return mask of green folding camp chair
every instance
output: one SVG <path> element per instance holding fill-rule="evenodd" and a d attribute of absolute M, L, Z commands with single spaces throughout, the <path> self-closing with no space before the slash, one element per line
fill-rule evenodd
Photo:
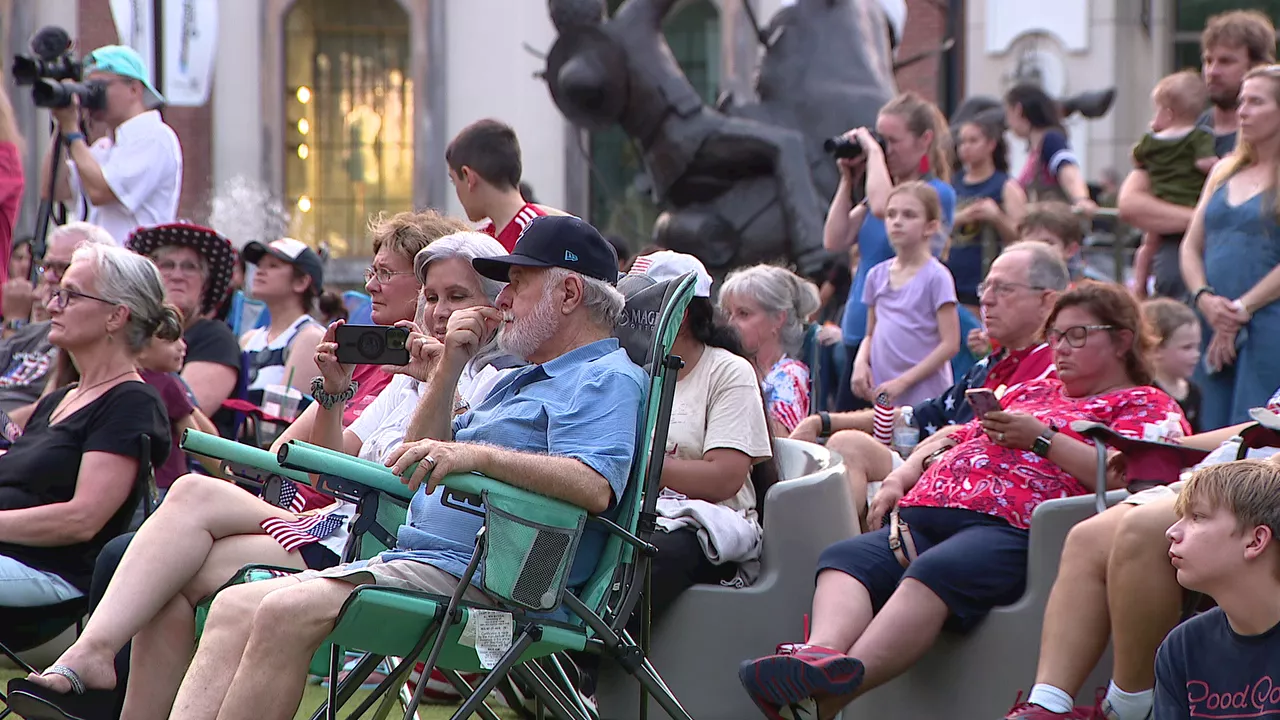
<path fill-rule="evenodd" d="M 672 718 L 689 718 L 624 626 L 639 601 L 654 547 L 647 541 L 656 528 L 654 511 L 677 372 L 684 363 L 669 353 L 694 290 L 693 274 L 646 289 L 630 298 L 616 333 L 633 360 L 650 371 L 650 386 L 626 493 L 619 500 L 614 521 L 590 516 L 580 508 L 475 474 L 452 475 L 442 479 L 447 505 L 486 517 L 466 579 L 484 567 L 478 586 L 496 600 L 487 606 L 461 600 L 465 583 L 450 597 L 368 586 L 359 587 L 347 602 L 329 638 L 330 696 L 314 717 L 333 717 L 383 658 L 402 658 L 383 682 L 349 717 L 359 717 L 391 690 L 402 685 L 418 659 L 426 654 L 426 667 L 406 709 L 406 718 L 413 716 L 432 668 L 437 666 L 467 699 L 452 717 L 495 717 L 482 702 L 509 674 L 534 693 L 540 704 L 565 720 L 594 720 L 596 714 L 579 699 L 556 653 L 571 650 L 607 654 L 639 679 L 644 694 L 652 694 Z M 393 537 L 378 510 L 389 498 L 402 507 L 411 497 L 406 486 L 383 465 L 296 441 L 281 447 L 275 469 L 316 474 L 316 489 L 354 501 L 367 522 L 352 529 L 353 542 L 368 532 L 388 545 Z M 588 522 L 609 533 L 593 575 L 581 588 L 565 588 L 579 540 Z M 353 671 L 339 679 L 339 647 L 366 652 Z M 472 689 L 458 673 L 488 671 L 485 680 Z M 261 570 L 251 569 L 237 580 L 263 577 Z M 390 708 L 385 697 L 379 714 Z"/>

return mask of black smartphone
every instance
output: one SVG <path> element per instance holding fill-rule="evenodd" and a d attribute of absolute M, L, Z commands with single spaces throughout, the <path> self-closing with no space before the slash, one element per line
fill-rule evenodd
<path fill-rule="evenodd" d="M 978 419 L 982 419 L 988 412 L 1001 409 L 1000 403 L 992 390 L 985 388 L 972 388 L 967 390 L 965 394 L 968 402 L 974 411 L 975 415 Z"/>
<path fill-rule="evenodd" d="M 406 365 L 411 360 L 407 345 L 409 331 L 401 327 L 373 325 L 343 325 L 337 328 L 335 338 L 338 345 L 336 355 L 339 362 L 346 364 L 391 365 Z"/>

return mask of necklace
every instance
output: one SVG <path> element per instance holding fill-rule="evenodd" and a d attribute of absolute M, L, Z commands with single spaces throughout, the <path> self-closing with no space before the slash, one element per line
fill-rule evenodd
<path fill-rule="evenodd" d="M 97 382 L 86 387 L 77 387 L 73 390 L 76 394 L 75 399 L 68 402 L 65 397 L 63 402 L 50 416 L 50 424 L 56 422 L 61 416 L 65 416 L 70 408 L 76 404 L 88 391 L 111 382 L 136 371 L 132 368 L 105 380 Z"/>

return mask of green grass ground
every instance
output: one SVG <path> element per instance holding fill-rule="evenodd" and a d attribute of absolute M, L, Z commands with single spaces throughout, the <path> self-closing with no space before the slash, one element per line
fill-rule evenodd
<path fill-rule="evenodd" d="M 327 690 L 319 685 L 308 685 L 296 719 L 301 720 L 309 718 L 312 712 L 324 701 Z M 423 706 L 418 713 L 421 720 L 446 720 L 452 716 L 457 706 Z M 26 675 L 10 669 L 0 669 L 0 684 L 7 685 L 8 680 L 14 677 L 22 677 Z M 368 693 L 359 690 L 349 707 L 354 708 Z M 501 718 L 516 718 L 515 714 L 503 708 L 495 708 Z M 394 708 L 390 717 L 395 718 L 402 717 L 402 712 Z"/>

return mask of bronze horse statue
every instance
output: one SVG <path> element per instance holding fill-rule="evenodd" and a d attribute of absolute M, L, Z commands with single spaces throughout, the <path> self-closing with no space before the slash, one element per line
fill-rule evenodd
<path fill-rule="evenodd" d="M 822 140 L 857 126 L 873 124 L 878 109 L 894 95 L 889 25 L 876 0 L 800 0 L 779 12 L 762 34 L 768 43 L 756 83 L 757 97 L 744 100 L 724 99 L 713 108 L 706 105 L 680 69 L 663 36 L 662 25 L 679 0 L 628 0 L 609 18 L 601 0 L 547 0 L 559 36 L 550 53 L 544 75 L 557 106 L 572 123 L 592 130 L 618 125 L 640 146 L 656 202 L 665 210 L 653 229 L 656 244 L 699 256 L 714 274 L 754 262 L 792 261 L 802 273 L 816 271 L 828 257 L 821 244 L 825 210 L 838 182 L 835 165 L 822 150 Z"/>

